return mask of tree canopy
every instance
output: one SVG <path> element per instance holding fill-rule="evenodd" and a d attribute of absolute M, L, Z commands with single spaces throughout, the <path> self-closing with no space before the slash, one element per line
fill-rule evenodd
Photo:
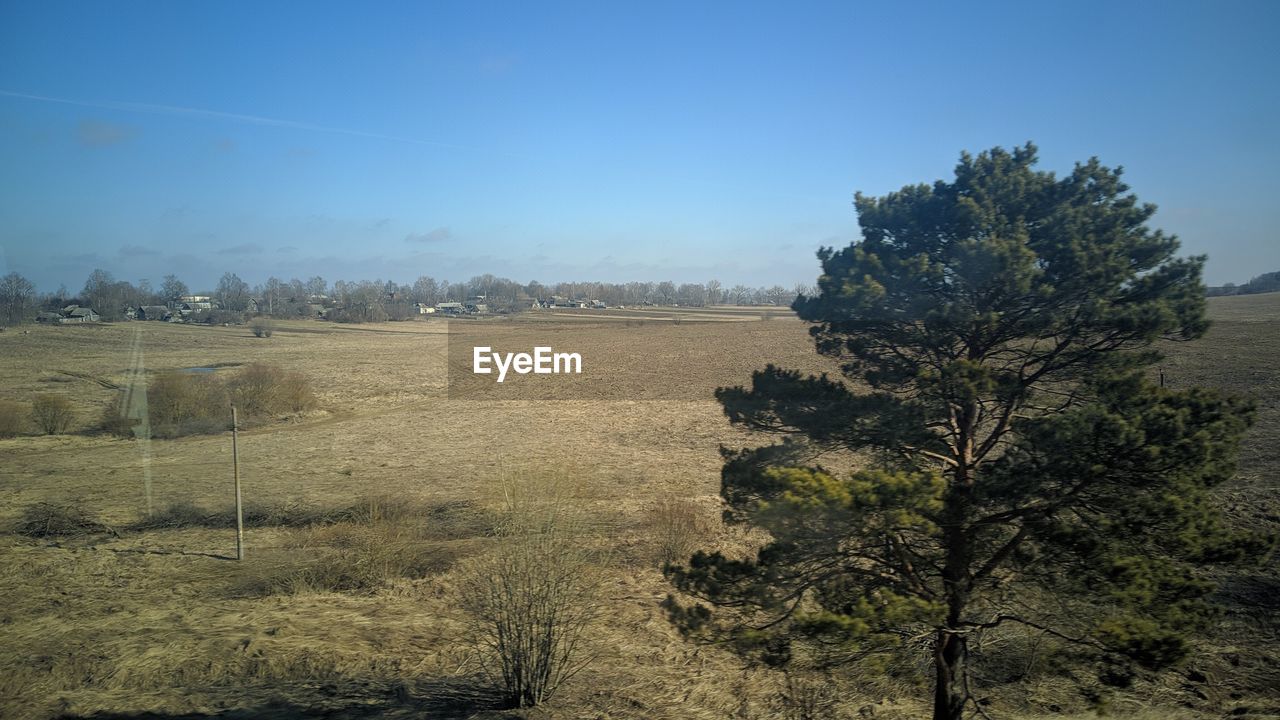
<path fill-rule="evenodd" d="M 1092 665 L 1106 682 L 1124 683 L 1140 668 L 1161 668 L 1187 655 L 1189 635 L 1213 617 L 1203 563 L 1239 560 L 1264 551 L 1270 540 L 1229 530 L 1213 507 L 1208 492 L 1233 474 L 1233 453 L 1252 416 L 1250 404 L 1198 389 L 1171 391 L 1146 379 L 1159 339 L 1193 340 L 1207 331 L 1201 257 L 1178 257 L 1176 239 L 1146 225 L 1156 209 L 1132 196 L 1117 170 L 1090 159 L 1063 177 L 1035 169 L 1036 147 L 961 155 L 953 180 L 905 187 L 883 197 L 855 196 L 862 240 L 838 251 L 823 248 L 817 294 L 798 298 L 792 306 L 810 327 L 818 352 L 838 360 L 844 377 L 811 376 L 770 366 L 755 373 L 750 387 L 721 388 L 716 394 L 731 422 L 777 439 L 765 447 L 726 452 L 721 486 L 728 520 L 762 528 L 769 538 L 752 559 L 702 552 L 666 572 L 685 598 L 666 602 L 673 621 L 690 635 L 727 639 L 778 664 L 802 656 L 815 662 L 840 663 L 928 639 L 934 686 L 934 718 L 960 718 L 973 698 L 969 654 L 975 639 L 1014 624 L 1039 629 Z"/>

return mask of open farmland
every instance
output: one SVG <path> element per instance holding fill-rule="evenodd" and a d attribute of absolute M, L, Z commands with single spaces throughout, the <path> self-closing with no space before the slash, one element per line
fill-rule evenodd
<path fill-rule="evenodd" d="M 92 514 L 103 526 L 66 538 L 3 537 L 0 624 L 0 715 L 7 717 L 116 716 L 147 711 L 167 716 L 202 717 L 232 710 L 248 715 L 493 717 L 455 599 L 457 565 L 486 549 L 486 514 L 496 506 L 503 478 L 553 477 L 569 486 L 609 556 L 608 615 L 589 642 L 598 659 L 538 717 L 669 718 L 779 717 L 807 693 L 832 716 L 916 717 L 924 694 L 908 679 L 844 678 L 837 698 L 822 698 L 822 685 L 796 691 L 782 675 L 749 666 L 722 649 L 689 646 L 669 627 L 657 604 L 669 592 L 660 574 L 660 508 L 678 500 L 698 515 L 702 544 L 743 551 L 751 539 L 718 525 L 719 448 L 754 442 L 723 419 L 713 389 L 746 382 L 765 362 L 814 372 L 834 367 L 814 354 L 804 324 L 777 308 L 531 312 L 514 320 L 432 320 L 351 326 L 311 322 L 282 323 L 271 338 L 255 338 L 246 327 L 196 327 L 156 323 L 40 328 L 0 334 L 0 399 L 25 403 L 42 393 L 68 396 L 76 414 L 74 434 L 0 439 L 1 524 L 15 528 L 38 502 L 72 506 Z M 254 361 L 304 373 L 315 389 L 317 408 L 240 432 L 240 460 L 247 505 L 257 513 L 247 530 L 247 561 L 234 562 L 234 532 L 212 521 L 145 523 L 144 475 L 149 472 L 155 513 L 186 506 L 214 514 L 225 511 L 232 495 L 230 434 L 141 442 L 90 433 L 132 372 L 183 369 L 225 374 Z M 1280 458 L 1280 294 L 1213 299 L 1209 308 L 1216 325 L 1202 342 L 1171 346 L 1163 369 L 1170 385 L 1210 385 L 1257 399 L 1259 418 L 1241 455 L 1240 474 L 1220 495 L 1238 521 L 1262 527 L 1278 518 L 1276 471 Z M 1156 712 L 1162 717 L 1264 716 L 1280 712 L 1275 563 L 1219 578 L 1230 610 L 1190 666 L 1140 685 L 1112 705 L 1120 716 Z M 409 571 L 378 586 L 346 591 L 275 580 L 365 544 L 389 544 L 374 528 L 347 521 L 318 527 L 298 519 L 352 515 L 411 514 Z M 461 393 L 457 350 L 480 340 L 527 349 L 539 343 L 582 353 L 584 376 L 557 378 L 552 391 L 528 377 Z M 1086 705 L 1069 681 L 1047 673 L 991 693 L 1006 716 L 1035 717 L 1051 708 L 1083 713 Z"/>

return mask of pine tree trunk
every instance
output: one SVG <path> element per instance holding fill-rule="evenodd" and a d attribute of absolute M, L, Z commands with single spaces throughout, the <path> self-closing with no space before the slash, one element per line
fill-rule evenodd
<path fill-rule="evenodd" d="M 958 445 L 958 465 L 955 469 L 951 489 L 945 501 L 943 539 L 946 555 L 942 576 L 947 607 L 946 623 L 938 630 L 935 651 L 935 695 L 933 720 L 961 720 L 968 697 L 966 677 L 967 637 L 956 631 L 961 625 L 969 599 L 970 567 L 973 549 L 966 527 L 970 510 L 973 479 L 970 449 L 969 419 L 976 416 L 976 407 L 970 406 L 962 416 L 965 420 Z"/>
<path fill-rule="evenodd" d="M 967 640 L 964 635 L 956 634 L 943 629 L 938 632 L 935 651 L 935 691 L 933 720 L 962 720 L 967 695 L 964 680 L 967 657 Z"/>

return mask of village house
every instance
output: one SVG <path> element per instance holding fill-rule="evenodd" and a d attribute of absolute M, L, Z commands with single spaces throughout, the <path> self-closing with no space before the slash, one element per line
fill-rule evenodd
<path fill-rule="evenodd" d="M 158 305 L 147 305 L 139 308 L 135 311 L 134 318 L 138 320 L 161 321 L 167 320 L 172 317 L 172 313 L 167 307 Z"/>
<path fill-rule="evenodd" d="M 177 309 L 179 314 L 184 317 L 202 311 L 212 310 L 214 306 L 212 302 L 206 299 L 199 301 L 195 300 L 189 301 L 184 301 L 179 304 Z"/>
<path fill-rule="evenodd" d="M 56 324 L 75 324 L 100 322 L 100 315 L 90 308 L 81 307 L 75 304 L 64 307 L 60 312 L 42 312 L 37 315 L 36 321 L 41 323 Z"/>

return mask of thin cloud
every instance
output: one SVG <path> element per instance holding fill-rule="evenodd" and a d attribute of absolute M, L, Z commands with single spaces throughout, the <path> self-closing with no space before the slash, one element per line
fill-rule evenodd
<path fill-rule="evenodd" d="M 134 131 L 129 127 L 91 119 L 84 119 L 79 124 L 76 135 L 78 142 L 85 147 L 103 147 L 120 144 L 128 140 L 134 135 Z"/>
<path fill-rule="evenodd" d="M 406 236 L 405 241 L 411 243 L 433 243 L 446 241 L 452 238 L 451 230 L 447 227 L 439 227 L 425 233 L 417 234 L 410 234 Z"/>
<path fill-rule="evenodd" d="M 131 244 L 123 245 L 119 250 L 119 254 L 123 257 L 131 257 L 140 256 L 159 255 L 161 251 L 141 245 Z"/>
<path fill-rule="evenodd" d="M 291 120 L 194 108 L 156 104 L 109 101 L 87 101 L 0 90 L 0 96 L 4 96 L 37 101 L 101 109 L 234 122 L 236 123 L 286 128 L 400 142 L 423 146 L 457 149 L 471 149 L 464 146 L 448 143 L 397 136 L 351 129 L 319 125 Z"/>
<path fill-rule="evenodd" d="M 260 245 L 253 243 L 246 243 L 221 249 L 215 252 L 221 255 L 248 255 L 259 254 L 263 251 Z"/>

